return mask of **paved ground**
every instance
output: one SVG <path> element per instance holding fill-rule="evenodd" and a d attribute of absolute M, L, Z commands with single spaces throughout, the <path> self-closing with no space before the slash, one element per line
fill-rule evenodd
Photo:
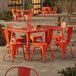
<path fill-rule="evenodd" d="M 24 60 L 22 50 L 23 49 L 19 48 L 19 55 L 15 57 L 17 58 L 14 59 L 14 63 L 11 62 L 11 58 L 8 57 L 8 53 L 6 56 L 5 62 L 4 60 L 3 62 L 3 57 L 5 50 L 5 46 L 0 46 L 0 76 L 4 76 L 5 73 L 7 69 L 13 66 L 22 66 L 32 68 L 36 70 L 38 72 L 39 76 L 59 76 L 61 75 L 57 73 L 58 71 L 63 69 L 64 68 L 71 66 L 71 67 L 74 66 L 75 62 L 76 64 L 76 47 L 75 49 L 76 45 L 76 39 L 75 41 L 76 37 L 76 33 L 74 33 L 72 37 L 71 44 L 73 45 L 72 48 L 74 56 L 74 58 L 71 57 L 69 46 L 68 47 L 67 51 L 66 52 L 65 58 L 63 61 L 61 52 L 59 52 L 56 48 L 55 50 L 54 57 L 54 61 L 51 60 L 53 59 L 51 59 L 49 50 L 47 50 L 46 57 L 46 61 L 47 62 L 43 63 L 41 58 L 40 56 L 40 52 L 39 48 L 36 49 L 34 55 L 33 60 L 31 61 Z M 34 17 L 32 20 L 36 26 L 38 24 L 42 24 L 47 25 L 45 24 L 50 25 L 55 25 L 57 21 L 57 19 L 55 18 L 47 18 L 49 17 L 45 18 L 38 18 Z M 22 27 L 25 26 L 25 21 L 23 22 L 21 21 L 17 21 L 14 23 L 18 24 L 18 27 Z M 10 22 L 11 24 L 11 21 L 7 21 L 5 22 L 1 21 L 0 23 L 2 23 L 6 25 Z M 32 43 L 31 45 L 31 52 L 32 50 Z M 53 44 L 51 45 L 53 51 Z M 67 21 L 67 20 L 68 19 L 64 20 Z M 26 48 L 25 51 L 26 53 Z M 51 42 L 53 43 L 53 41 Z M 31 53 L 30 54 L 31 56 Z M 26 55 L 27 57 L 27 54 Z M 12 73 L 13 75 L 13 72 Z"/>

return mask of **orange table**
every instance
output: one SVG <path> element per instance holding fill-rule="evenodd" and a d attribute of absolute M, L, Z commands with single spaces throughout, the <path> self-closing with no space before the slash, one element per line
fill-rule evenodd
<path fill-rule="evenodd" d="M 47 41 L 48 37 L 47 39 L 48 35 L 49 29 L 59 30 L 63 29 L 59 26 L 58 28 L 55 26 L 46 26 L 43 28 L 36 28 L 38 29 L 34 28 L 26 28 L 28 27 L 22 28 L 10 29 L 7 30 L 20 33 L 26 33 L 27 41 L 27 46 L 26 44 L 27 50 L 27 60 L 31 59 L 30 58 L 30 37 L 31 33 L 46 32 L 45 33 L 45 41 Z M 56 27 L 56 28 L 55 29 L 55 27 Z"/>
<path fill-rule="evenodd" d="M 45 37 L 47 41 L 48 29 L 43 28 L 45 29 L 39 29 L 27 28 L 18 28 L 16 29 L 8 29 L 9 31 L 21 33 L 26 33 L 27 41 L 27 46 L 26 44 L 27 50 L 27 60 L 31 59 L 30 58 L 30 37 L 31 33 L 32 33 L 45 32 Z"/>

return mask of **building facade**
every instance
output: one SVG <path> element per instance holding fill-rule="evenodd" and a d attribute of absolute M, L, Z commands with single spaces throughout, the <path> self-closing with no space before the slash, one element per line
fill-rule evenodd
<path fill-rule="evenodd" d="M 0 0 L 0 14 L 8 10 L 8 0 Z"/>
<path fill-rule="evenodd" d="M 9 11 L 13 8 L 16 9 L 16 8 L 21 9 L 25 9 L 26 6 L 27 8 L 27 4 L 28 0 L 0 0 L 0 14 L 4 12 Z M 30 0 L 36 4 L 38 3 L 39 5 L 39 1 L 41 5 L 39 6 L 42 6 L 44 1 L 46 0 Z M 35 5 L 34 6 L 35 8 Z"/>

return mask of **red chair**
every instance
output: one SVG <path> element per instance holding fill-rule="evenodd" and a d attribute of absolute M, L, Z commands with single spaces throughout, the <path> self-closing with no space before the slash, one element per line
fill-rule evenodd
<path fill-rule="evenodd" d="M 38 76 L 38 73 L 33 69 L 25 67 L 12 67 L 10 68 L 6 71 L 5 76 L 9 76 L 7 75 L 12 76 L 33 76 L 31 75 L 36 76 Z"/>
<path fill-rule="evenodd" d="M 51 13 L 51 7 L 47 6 L 46 7 L 42 7 L 42 16 L 47 15 L 49 13 Z"/>
<path fill-rule="evenodd" d="M 54 45 L 53 51 L 52 54 L 53 56 L 54 54 L 55 45 L 59 45 L 60 49 L 62 49 L 62 56 L 64 60 L 65 50 L 65 49 L 67 46 L 68 44 L 70 47 L 70 49 L 72 57 L 73 57 L 73 53 L 72 52 L 70 40 L 71 40 L 73 27 L 68 27 L 67 38 L 67 40 L 62 39 L 62 38 L 59 40 L 55 40 Z"/>
<path fill-rule="evenodd" d="M 50 48 L 51 43 L 53 30 L 51 29 L 50 28 L 49 33 L 47 37 L 47 42 L 37 42 L 39 43 L 33 42 L 33 48 L 31 57 L 31 61 L 36 47 L 39 47 L 41 50 L 41 55 L 43 59 L 43 62 L 45 62 L 45 57 L 47 48 L 49 48 L 50 52 L 51 55 L 51 48 L 51 46 Z M 53 57 L 51 56 L 52 58 L 53 61 Z"/>
<path fill-rule="evenodd" d="M 41 39 L 42 42 L 43 40 L 43 34 L 41 35 L 32 35 L 31 33 L 31 38 L 33 42 L 36 42 L 37 39 Z M 28 28 L 29 26 L 31 28 L 32 27 L 32 23 L 30 22 L 26 22 Z"/>
<path fill-rule="evenodd" d="M 56 39 L 58 41 L 59 39 L 59 42 L 62 36 L 62 29 L 59 35 L 55 35 L 57 32 L 57 30 L 54 30 L 53 34 L 52 39 Z M 65 33 L 66 22 L 61 22 L 61 26 L 63 29 L 63 33 L 65 37 L 65 35 L 64 31 Z M 58 28 L 59 28 L 59 26 L 55 27 Z M 58 50 L 58 46 L 57 44 L 57 48 Z M 65 39 L 64 36 L 63 38 Z"/>
<path fill-rule="evenodd" d="M 21 19 L 19 18 L 23 15 L 19 14 L 18 15 L 18 10 L 14 11 L 16 10 L 12 9 L 12 21 L 15 20 L 16 22 L 17 18 Z"/>
<path fill-rule="evenodd" d="M 7 28 L 3 28 L 4 32 L 4 34 L 6 41 L 6 46 L 5 53 L 3 59 L 4 61 L 5 59 L 6 54 L 8 46 L 9 48 L 9 57 L 11 54 L 12 58 L 12 63 L 13 61 L 15 56 L 16 50 L 18 50 L 19 45 L 21 48 L 22 46 L 23 51 L 24 59 L 26 59 L 24 49 L 23 43 L 21 42 L 10 42 L 9 39 L 9 33 Z M 12 38 L 12 37 L 11 36 L 11 38 Z"/>
<path fill-rule="evenodd" d="M 42 10 L 39 10 L 41 9 L 37 7 L 37 12 L 38 10 L 37 14 L 39 15 L 40 13 L 42 16 Z"/>
<path fill-rule="evenodd" d="M 26 43 L 25 38 L 21 37 L 15 37 L 15 34 L 13 34 L 13 37 L 17 40 L 15 41 L 20 41 L 18 42 L 23 41 L 25 44 L 26 46 Z M 13 26 L 19 27 L 14 23 L 10 23 L 6 25 L 8 25 L 8 28 L 13 29 Z M 11 36 L 11 32 L 10 30 L 10 34 Z"/>
<path fill-rule="evenodd" d="M 34 14 L 34 8 L 32 8 L 31 11 L 31 16 L 35 15 Z"/>
<path fill-rule="evenodd" d="M 30 21 L 33 14 L 31 14 L 31 9 L 27 9 L 29 10 L 24 10 L 24 20 L 26 17 L 27 22 L 30 17 Z M 32 11 L 33 11 L 33 10 L 32 9 Z"/>
<path fill-rule="evenodd" d="M 53 14 L 57 15 L 57 7 L 53 7 L 53 9 L 50 14 L 53 15 Z"/>

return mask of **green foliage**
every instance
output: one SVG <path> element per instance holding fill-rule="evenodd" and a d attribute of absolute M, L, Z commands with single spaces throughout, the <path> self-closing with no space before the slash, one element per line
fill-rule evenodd
<path fill-rule="evenodd" d="M 57 73 L 59 73 L 64 76 L 76 76 L 76 63 L 74 67 L 69 67 L 65 69 L 62 69 L 62 70 Z"/>
<path fill-rule="evenodd" d="M 43 4 L 43 6 L 50 6 L 51 8 L 52 4 L 52 0 L 46 0 Z"/>
<path fill-rule="evenodd" d="M 8 11 L 6 12 L 5 12 L 1 14 L 0 15 L 0 20 L 10 20 L 11 18 L 11 13 L 12 12 Z"/>
<path fill-rule="evenodd" d="M 26 9 L 31 9 L 32 7 L 32 0 L 27 0 L 27 4 Z"/>

